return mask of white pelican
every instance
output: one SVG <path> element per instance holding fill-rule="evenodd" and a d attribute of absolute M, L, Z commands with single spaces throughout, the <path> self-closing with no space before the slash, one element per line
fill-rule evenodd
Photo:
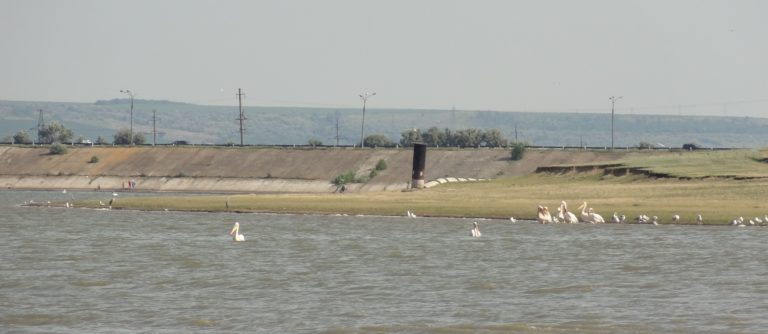
<path fill-rule="evenodd" d="M 515 218 L 511 216 L 510 218 L 509 218 L 512 223 L 515 223 L 516 221 L 516 219 Z"/>
<path fill-rule="evenodd" d="M 474 227 L 471 229 L 470 234 L 471 237 L 480 237 L 481 235 L 477 222 L 473 222 Z"/>
<path fill-rule="evenodd" d="M 587 203 L 583 201 L 583 204 L 576 209 L 581 211 L 579 217 L 582 222 L 591 223 L 595 224 L 594 223 L 591 218 L 588 212 L 587 211 Z"/>
<path fill-rule="evenodd" d="M 604 218 L 600 215 L 594 212 L 595 211 L 591 208 L 589 208 L 588 211 L 588 213 L 592 222 L 593 223 L 597 224 L 601 224 L 605 223 L 605 222 Z"/>
<path fill-rule="evenodd" d="M 61 193 L 66 194 L 67 192 L 67 190 L 65 189 L 61 191 L 63 192 Z"/>
<path fill-rule="evenodd" d="M 245 239 L 244 235 L 240 234 L 239 231 L 239 226 L 240 228 L 239 222 L 236 222 L 233 227 L 229 234 L 233 236 L 233 241 L 245 241 Z"/>
<path fill-rule="evenodd" d="M 696 224 L 699 225 L 703 224 L 703 218 L 701 214 L 698 214 L 696 218 Z"/>
<path fill-rule="evenodd" d="M 675 214 L 672 217 L 672 221 L 673 223 L 677 223 L 679 221 L 680 217 L 679 215 Z"/>
<path fill-rule="evenodd" d="M 617 224 L 621 222 L 621 221 L 617 213 L 618 212 L 614 212 L 611 219 L 611 223 Z"/>
<path fill-rule="evenodd" d="M 416 213 L 414 213 L 409 210 L 407 210 L 407 217 L 411 218 L 415 218 L 418 217 L 414 214 Z"/>
<path fill-rule="evenodd" d="M 118 195 L 118 193 L 114 192 L 112 194 L 113 197 L 117 197 Z"/>
<path fill-rule="evenodd" d="M 763 223 L 763 220 L 759 217 L 755 217 L 754 220 L 756 223 L 761 224 Z"/>
<path fill-rule="evenodd" d="M 537 210 L 538 210 L 537 215 L 537 219 L 539 223 L 544 224 L 552 223 L 552 217 L 547 207 L 540 205 L 538 205 Z"/>
<path fill-rule="evenodd" d="M 559 218 L 564 222 L 570 224 L 579 223 L 578 219 L 574 213 L 568 211 L 567 207 L 567 203 L 564 201 L 562 201 L 560 206 L 558 210 L 559 210 L 558 217 Z"/>
<path fill-rule="evenodd" d="M 654 225 L 658 225 L 658 218 L 657 216 L 653 216 L 652 224 Z"/>

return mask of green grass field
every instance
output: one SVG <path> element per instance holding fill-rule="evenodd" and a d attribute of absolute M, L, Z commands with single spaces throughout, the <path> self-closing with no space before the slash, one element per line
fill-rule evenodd
<path fill-rule="evenodd" d="M 325 214 L 405 215 L 407 209 L 421 216 L 446 217 L 475 217 L 507 219 L 511 216 L 521 219 L 535 219 L 537 205 L 547 205 L 553 212 L 562 200 L 566 200 L 573 211 L 584 201 L 608 220 L 614 211 L 632 218 L 640 214 L 659 217 L 659 223 L 670 223 L 672 214 L 680 214 L 682 224 L 693 224 L 696 214 L 703 214 L 705 224 L 726 224 L 740 216 L 747 218 L 768 215 L 768 163 L 758 161 L 766 156 L 766 151 L 724 151 L 720 152 L 685 152 L 635 158 L 621 162 L 630 167 L 642 167 L 652 171 L 685 178 L 650 178 L 639 175 L 617 177 L 600 172 L 559 174 L 533 174 L 484 182 L 446 184 L 427 189 L 403 192 L 376 192 L 333 194 L 275 194 L 121 198 L 116 201 L 114 208 L 150 210 L 229 211 Z M 99 206 L 96 200 L 79 204 L 94 207 Z"/>

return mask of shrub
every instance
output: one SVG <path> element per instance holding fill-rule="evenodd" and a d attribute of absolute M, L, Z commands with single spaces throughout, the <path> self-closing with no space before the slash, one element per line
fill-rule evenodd
<path fill-rule="evenodd" d="M 321 146 L 323 145 L 322 141 L 315 139 L 311 139 L 308 141 L 308 145 L 311 146 L 315 147 L 317 146 Z"/>
<path fill-rule="evenodd" d="M 355 177 L 355 176 L 354 172 L 350 171 L 348 171 L 344 173 L 340 175 L 339 175 L 332 181 L 334 185 L 340 186 L 349 183 L 354 183 L 358 181 Z"/>
<path fill-rule="evenodd" d="M 95 163 L 99 162 L 99 158 L 96 156 L 92 156 L 90 160 L 89 159 L 89 163 Z"/>
<path fill-rule="evenodd" d="M 511 158 L 511 160 L 516 161 L 521 160 L 523 157 L 526 149 L 526 145 L 525 144 L 520 142 L 517 142 L 512 145 Z"/>
<path fill-rule="evenodd" d="M 65 146 L 60 143 L 55 143 L 51 145 L 49 152 L 51 154 L 58 155 L 62 155 L 67 153 L 67 149 L 66 146 Z"/>
<path fill-rule="evenodd" d="M 387 167 L 387 166 L 386 162 L 382 159 L 380 159 L 376 165 L 375 168 L 376 171 L 382 171 L 386 169 Z"/>
<path fill-rule="evenodd" d="M 372 179 L 378 175 L 378 170 L 374 169 L 370 171 L 369 175 L 369 179 Z"/>

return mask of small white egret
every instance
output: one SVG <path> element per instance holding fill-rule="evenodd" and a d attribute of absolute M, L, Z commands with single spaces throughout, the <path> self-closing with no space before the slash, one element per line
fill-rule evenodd
<path fill-rule="evenodd" d="M 696 224 L 699 225 L 703 224 L 703 218 L 701 214 L 698 214 L 696 218 Z"/>

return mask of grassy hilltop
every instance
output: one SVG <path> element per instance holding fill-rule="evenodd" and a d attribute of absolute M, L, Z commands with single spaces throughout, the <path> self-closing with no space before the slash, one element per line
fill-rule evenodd
<path fill-rule="evenodd" d="M 530 220 L 535 217 L 537 205 L 545 205 L 553 209 L 564 199 L 573 211 L 583 200 L 608 219 L 614 211 L 632 218 L 640 214 L 659 217 L 660 223 L 670 223 L 672 214 L 679 214 L 682 218 L 680 223 L 692 223 L 696 214 L 702 214 L 706 224 L 725 224 L 740 216 L 748 218 L 768 215 L 768 150 L 737 150 L 726 151 L 672 152 L 665 154 L 648 154 L 637 152 L 593 165 L 588 163 L 561 165 L 546 169 L 550 172 L 522 173 L 512 177 L 502 175 L 491 181 L 468 183 L 449 183 L 426 189 L 400 192 L 367 192 L 312 194 L 280 194 L 121 198 L 116 201 L 114 208 L 157 210 L 184 210 L 334 214 L 403 215 L 408 209 L 420 216 L 482 217 L 506 219 L 511 216 Z M 78 205 L 98 206 L 95 200 Z"/>

